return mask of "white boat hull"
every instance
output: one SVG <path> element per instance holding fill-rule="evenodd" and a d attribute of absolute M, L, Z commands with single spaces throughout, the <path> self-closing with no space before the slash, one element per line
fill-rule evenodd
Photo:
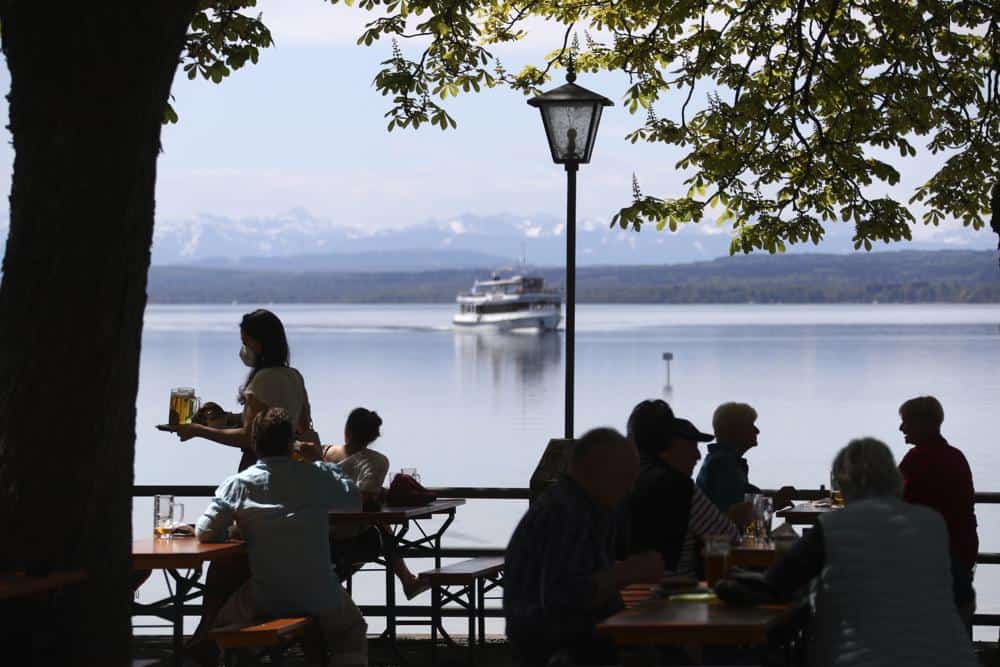
<path fill-rule="evenodd" d="M 456 328 L 485 329 L 499 331 L 530 330 L 546 331 L 556 329 L 562 318 L 559 312 L 551 310 L 542 312 L 504 313 L 492 314 L 458 313 L 453 316 L 453 323 Z"/>

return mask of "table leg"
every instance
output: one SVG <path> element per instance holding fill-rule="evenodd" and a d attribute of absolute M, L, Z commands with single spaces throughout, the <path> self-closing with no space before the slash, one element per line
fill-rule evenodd
<path fill-rule="evenodd" d="M 395 607 L 396 601 L 395 578 L 392 564 L 398 552 L 398 545 L 405 535 L 408 529 L 408 522 L 402 525 L 398 533 L 391 532 L 392 539 L 388 540 L 385 549 L 386 600 L 386 635 L 390 643 L 395 647 L 396 641 L 396 611 Z"/>

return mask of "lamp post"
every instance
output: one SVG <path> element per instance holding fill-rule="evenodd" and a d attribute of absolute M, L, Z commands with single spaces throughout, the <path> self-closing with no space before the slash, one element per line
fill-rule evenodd
<path fill-rule="evenodd" d="M 576 75 L 572 60 L 567 67 L 566 84 L 531 99 L 527 104 L 539 108 L 553 160 L 557 164 L 564 164 L 567 174 L 567 206 L 566 227 L 567 233 L 566 264 L 566 335 L 565 398 L 565 439 L 574 438 L 573 423 L 575 347 L 575 254 L 576 232 L 576 174 L 579 165 L 590 161 L 603 107 L 614 105 L 611 100 L 575 84 Z"/>

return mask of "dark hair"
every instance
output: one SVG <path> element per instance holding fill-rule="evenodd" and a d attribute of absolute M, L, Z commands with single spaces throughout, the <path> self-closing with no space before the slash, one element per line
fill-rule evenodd
<path fill-rule="evenodd" d="M 377 413 L 362 407 L 358 407 L 351 411 L 347 419 L 345 426 L 345 430 L 350 431 L 353 440 L 363 447 L 368 445 L 379 437 L 379 429 L 383 422 Z"/>
<path fill-rule="evenodd" d="M 293 440 L 293 431 L 291 422 L 288 412 L 282 408 L 270 408 L 255 417 L 253 427 L 253 445 L 258 457 L 275 456 L 286 456 L 290 454 Z"/>
<path fill-rule="evenodd" d="M 671 443 L 671 429 L 674 418 L 674 414 L 670 406 L 662 399 L 643 400 L 636 405 L 628 419 L 627 430 L 628 437 L 634 442 L 640 453 L 654 455 L 668 448 Z"/>
<path fill-rule="evenodd" d="M 286 335 L 282 322 L 273 312 L 263 309 L 258 309 L 243 316 L 240 325 L 240 332 L 260 343 L 262 348 L 260 353 L 256 355 L 255 364 L 249 373 L 239 392 L 239 401 L 242 405 L 245 401 L 244 392 L 258 371 L 264 368 L 289 366 L 289 350 Z"/>
<path fill-rule="evenodd" d="M 616 430 L 609 427 L 599 427 L 589 431 L 574 441 L 569 454 L 569 462 L 571 466 L 578 465 L 584 461 L 595 448 L 607 445 L 614 445 L 622 443 L 628 443 L 627 439 Z"/>

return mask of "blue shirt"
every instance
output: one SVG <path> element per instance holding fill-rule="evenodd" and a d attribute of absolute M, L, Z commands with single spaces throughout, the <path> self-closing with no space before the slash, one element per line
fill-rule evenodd
<path fill-rule="evenodd" d="M 748 464 L 745 458 L 734 448 L 718 443 L 708 444 L 708 451 L 697 477 L 696 484 L 721 512 L 725 513 L 732 505 L 743 502 L 745 493 L 758 493 L 759 489 L 748 481 Z"/>
<path fill-rule="evenodd" d="M 234 518 L 247 543 L 256 611 L 262 615 L 317 615 L 337 608 L 339 580 L 331 567 L 328 514 L 332 510 L 359 511 L 362 505 L 360 493 L 353 481 L 346 477 L 336 464 L 297 462 L 288 457 L 265 457 L 252 466 L 227 479 L 216 489 L 215 496 L 197 523 L 197 537 L 203 542 L 224 541 Z"/>

